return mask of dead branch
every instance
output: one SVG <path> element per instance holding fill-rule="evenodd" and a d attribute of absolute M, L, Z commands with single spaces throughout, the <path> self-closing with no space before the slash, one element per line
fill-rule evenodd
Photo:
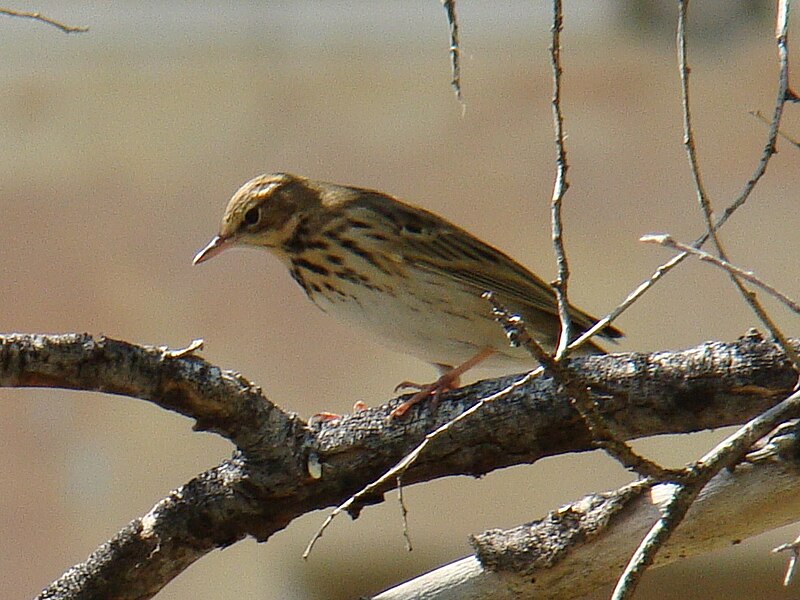
<path fill-rule="evenodd" d="M 41 598 L 149 598 L 186 567 L 212 549 L 224 547 L 248 536 L 264 542 L 303 513 L 337 504 L 394 465 L 430 431 L 519 376 L 483 381 L 443 396 L 436 412 L 428 406 L 417 407 L 403 420 L 387 420 L 388 412 L 403 399 L 394 399 L 384 405 L 312 427 L 268 401 L 255 386 L 240 375 L 219 369 L 199 357 L 82 334 L 57 336 L 31 335 L 0 335 L 0 387 L 53 387 L 106 392 L 146 400 L 193 418 L 198 429 L 216 432 L 238 445 L 234 457 L 204 473 L 168 495 L 146 515 L 134 521 L 43 592 Z M 686 432 L 741 423 L 770 407 L 790 393 L 797 379 L 777 346 L 753 333 L 733 343 L 710 342 L 686 351 L 573 358 L 572 365 L 587 384 L 600 413 L 622 440 L 664 433 Z M 567 395 L 548 378 L 537 378 L 453 428 L 451 434 L 433 442 L 403 477 L 407 484 L 455 474 L 479 475 L 504 466 L 533 462 L 545 456 L 593 449 L 592 437 Z M 368 502 L 380 502 L 382 488 Z M 350 509 L 355 516 L 367 501 Z"/>

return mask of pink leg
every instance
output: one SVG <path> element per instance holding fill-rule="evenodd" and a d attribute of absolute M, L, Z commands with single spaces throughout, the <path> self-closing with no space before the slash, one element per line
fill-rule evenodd
<path fill-rule="evenodd" d="M 435 382 L 431 384 L 423 386 L 414 385 L 411 387 L 417 387 L 420 391 L 395 409 L 390 414 L 390 418 L 395 418 L 403 416 L 408 410 L 412 406 L 428 398 L 436 399 L 440 393 L 455 389 L 459 387 L 460 376 L 466 372 L 479 364 L 496 352 L 493 348 L 486 347 L 482 349 L 475 355 L 460 365 L 454 368 L 445 371 L 446 365 L 437 365 L 443 372 L 439 379 Z M 400 386 L 408 387 L 409 382 L 405 382 Z"/>

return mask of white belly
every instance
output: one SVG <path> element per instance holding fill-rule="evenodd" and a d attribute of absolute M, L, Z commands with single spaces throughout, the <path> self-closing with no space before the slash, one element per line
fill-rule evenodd
<path fill-rule="evenodd" d="M 376 342 L 417 357 L 427 362 L 455 366 L 467 360 L 487 346 L 499 351 L 486 361 L 486 366 L 503 368 L 509 371 L 523 369 L 534 365 L 535 361 L 523 350 L 511 347 L 501 327 L 492 317 L 489 302 L 463 290 L 445 292 L 435 276 L 428 274 L 416 274 L 414 295 L 403 284 L 393 286 L 392 293 L 382 290 L 372 289 L 346 281 L 341 287 L 345 295 L 314 293 L 308 294 L 318 307 L 338 320 L 366 330 Z M 465 311 L 482 316 L 468 319 L 461 316 Z"/>

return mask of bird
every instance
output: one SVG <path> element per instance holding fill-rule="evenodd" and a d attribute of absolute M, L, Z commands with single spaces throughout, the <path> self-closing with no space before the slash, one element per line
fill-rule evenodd
<path fill-rule="evenodd" d="M 526 349 L 512 346 L 483 294 L 490 291 L 498 302 L 523 320 L 528 332 L 549 352 L 556 347 L 561 330 L 555 289 L 508 255 L 437 214 L 376 190 L 318 181 L 283 172 L 257 176 L 241 186 L 228 203 L 217 235 L 194 256 L 193 264 L 200 264 L 232 247 L 265 248 L 281 262 L 308 297 L 320 309 L 343 323 L 365 329 L 373 338 L 394 349 L 417 357 L 435 366 L 441 375 L 434 383 L 422 385 L 406 382 L 397 387 L 415 387 L 419 391 L 389 413 L 391 418 L 401 417 L 414 404 L 460 386 L 460 375 L 479 364 L 507 370 L 529 368 L 534 361 Z M 572 305 L 568 310 L 575 331 L 582 333 L 595 324 L 596 318 Z M 609 325 L 597 335 L 613 341 L 624 334 Z M 584 354 L 605 352 L 591 339 L 581 349 Z"/>

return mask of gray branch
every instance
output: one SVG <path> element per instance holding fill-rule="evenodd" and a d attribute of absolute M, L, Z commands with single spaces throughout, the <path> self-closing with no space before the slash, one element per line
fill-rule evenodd
<path fill-rule="evenodd" d="M 199 357 L 87 335 L 0 335 L 0 387 L 52 387 L 106 392 L 146 400 L 196 420 L 195 428 L 216 432 L 236 444 L 234 456 L 169 494 L 146 515 L 135 520 L 42 593 L 41 598 L 149 598 L 194 561 L 213 549 L 224 547 L 248 536 L 263 541 L 306 512 L 336 505 L 390 468 L 421 441 L 427 432 L 449 420 L 488 394 L 501 390 L 520 376 L 483 381 L 443 396 L 436 411 L 426 404 L 414 409 L 403 419 L 387 420 L 388 413 L 401 399 L 334 421 L 311 426 L 267 400 L 261 390 L 236 373 L 221 370 Z M 772 343 L 753 333 L 733 343 L 710 342 L 686 351 L 600 356 L 573 359 L 571 365 L 587 384 L 600 413 L 617 436 L 628 439 L 664 433 L 680 433 L 743 423 L 790 394 L 797 380 L 781 351 Z M 455 474 L 479 475 L 509 465 L 532 463 L 542 457 L 591 449 L 595 446 L 569 398 L 547 378 L 540 378 L 491 404 L 432 444 L 403 477 L 407 484 Z M 381 491 L 367 502 L 381 502 Z M 321 475 L 309 465 L 321 465 Z M 363 505 L 350 510 L 355 517 Z"/>

